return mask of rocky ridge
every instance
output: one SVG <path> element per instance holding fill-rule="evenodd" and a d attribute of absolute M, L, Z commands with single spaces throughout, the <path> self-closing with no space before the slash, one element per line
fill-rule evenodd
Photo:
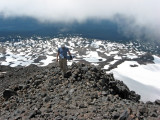
<path fill-rule="evenodd" d="M 154 103 L 149 101 L 145 103 L 140 100 L 140 95 L 136 94 L 134 91 L 130 91 L 128 87 L 121 81 L 114 79 L 113 74 L 106 74 L 106 72 L 99 67 L 96 67 L 92 65 L 88 65 L 80 63 L 73 63 L 68 69 L 67 76 L 63 78 L 59 67 L 54 63 L 44 67 L 38 67 L 34 65 L 31 65 L 25 68 L 10 68 L 6 66 L 4 67 L 1 66 L 1 72 L 4 71 L 11 70 L 0 77 L 2 87 L 5 83 L 5 87 L 1 88 L 2 94 L 0 101 L 1 101 L 0 108 L 0 119 L 19 120 L 36 119 L 45 120 L 43 119 L 68 120 L 83 120 L 87 119 L 106 120 L 118 119 L 123 120 L 128 119 L 145 120 L 156 120 L 160 119 L 160 100 L 156 100 Z M 9 87 L 9 80 L 12 81 Z M 7 80 L 8 82 L 3 82 Z"/>

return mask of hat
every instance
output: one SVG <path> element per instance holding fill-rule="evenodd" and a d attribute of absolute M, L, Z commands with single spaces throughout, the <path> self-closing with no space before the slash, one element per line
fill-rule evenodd
<path fill-rule="evenodd" d="M 63 43 L 62 42 L 61 47 L 65 47 L 65 44 Z"/>

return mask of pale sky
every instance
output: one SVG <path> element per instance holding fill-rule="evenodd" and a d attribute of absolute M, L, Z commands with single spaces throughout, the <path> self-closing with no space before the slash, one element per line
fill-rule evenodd
<path fill-rule="evenodd" d="M 30 17 L 34 18 L 43 23 L 48 22 L 54 23 L 57 22 L 67 23 L 71 23 L 75 21 L 81 23 L 85 22 L 87 19 L 102 20 L 110 20 L 116 22 L 123 29 L 124 33 L 129 34 L 133 34 L 138 35 L 142 28 L 147 28 L 146 33 L 146 35 L 151 32 L 151 34 L 147 36 L 149 37 L 153 37 L 160 38 L 160 17 L 159 13 L 160 9 L 160 0 L 0 0 L 0 16 L 5 17 L 3 18 L 18 17 Z M 116 17 L 118 15 L 123 16 L 123 20 Z M 123 23 L 125 20 L 125 24 Z"/>

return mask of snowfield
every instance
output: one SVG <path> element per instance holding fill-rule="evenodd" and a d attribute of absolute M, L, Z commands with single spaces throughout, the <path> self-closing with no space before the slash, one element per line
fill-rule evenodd
<path fill-rule="evenodd" d="M 154 59 L 152 60 L 144 56 L 146 52 L 140 50 L 135 46 L 131 43 L 125 44 L 113 42 L 106 40 L 93 40 L 80 37 L 70 37 L 62 39 L 63 38 L 56 38 L 45 40 L 42 38 L 38 37 L 38 40 L 28 39 L 11 42 L 8 41 L 4 42 L 0 42 L 0 65 L 8 65 L 12 67 L 23 66 L 29 66 L 30 64 L 34 64 L 40 66 L 45 66 L 52 62 L 56 62 L 56 53 L 58 48 L 63 41 L 75 57 L 73 60 L 68 61 L 68 65 L 72 65 L 73 62 L 81 62 L 90 63 L 100 67 L 108 72 L 114 73 L 114 78 L 121 80 L 132 90 L 141 95 L 141 100 L 146 101 L 153 101 L 160 98 L 160 81 L 159 77 L 160 73 L 160 57 L 155 55 L 151 55 Z M 144 65 L 141 58 L 143 55 Z M 146 62 L 146 60 L 149 61 L 150 62 Z M 141 61 L 141 63 L 138 62 Z"/>
<path fill-rule="evenodd" d="M 132 90 L 137 91 L 135 92 L 141 95 L 141 100 L 146 101 L 151 100 L 149 101 L 153 101 L 156 99 L 160 99 L 160 81 L 159 77 L 160 73 L 160 58 L 156 56 L 154 56 L 154 60 L 155 64 L 153 64 L 141 65 L 134 61 L 126 61 L 118 66 L 118 67 L 110 71 L 114 73 L 114 76 L 116 79 L 123 80 L 124 83 Z M 132 67 L 129 65 L 135 65 L 135 64 L 139 66 L 137 67 Z"/>

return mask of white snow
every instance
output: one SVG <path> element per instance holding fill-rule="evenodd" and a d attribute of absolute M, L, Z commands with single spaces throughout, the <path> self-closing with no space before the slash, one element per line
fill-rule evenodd
<path fill-rule="evenodd" d="M 117 55 L 113 58 L 117 60 L 123 59 L 122 58 L 122 57 Z"/>
<path fill-rule="evenodd" d="M 90 63 L 93 65 L 98 66 L 100 64 L 96 63 Z"/>
<path fill-rule="evenodd" d="M 56 57 L 50 56 L 47 55 L 46 57 L 48 58 L 44 60 L 39 61 L 44 64 L 42 65 L 40 66 L 46 66 L 54 61 L 51 60 L 56 59 Z"/>
<path fill-rule="evenodd" d="M 74 43 L 71 41 L 68 42 L 71 47 L 75 47 L 75 43 Z"/>
<path fill-rule="evenodd" d="M 109 53 L 104 53 L 105 55 L 110 56 L 112 55 Z"/>
<path fill-rule="evenodd" d="M 160 64 L 160 57 L 159 57 L 155 55 L 153 55 L 155 64 Z"/>
<path fill-rule="evenodd" d="M 127 58 L 133 59 L 138 58 L 138 56 L 132 53 L 128 53 L 127 55 L 126 53 Z"/>
<path fill-rule="evenodd" d="M 160 73 L 160 64 L 154 64 L 140 65 L 136 62 L 132 61 L 125 61 L 125 62 L 119 65 L 118 68 L 116 68 L 110 71 L 114 73 L 115 78 L 121 80 L 125 82 L 130 89 L 136 91 L 136 93 L 140 94 L 141 96 L 141 100 L 145 101 L 149 100 L 154 101 L 156 99 L 160 99 L 160 81 L 159 77 Z M 160 58 L 155 56 L 154 57 L 156 62 L 159 63 L 160 63 Z M 135 65 L 135 64 L 139 66 L 137 67 L 130 67 L 130 65 Z"/>
<path fill-rule="evenodd" d="M 102 61 L 107 60 L 99 56 L 97 52 L 95 51 L 88 51 L 87 55 L 82 57 L 85 57 L 83 59 L 89 62 L 93 63 L 98 62 L 100 62 L 99 59 L 102 59 Z"/>
<path fill-rule="evenodd" d="M 99 48 L 100 45 L 102 45 L 102 41 L 100 41 L 94 40 L 91 44 L 91 46 L 95 48 Z"/>
<path fill-rule="evenodd" d="M 73 62 L 72 61 L 68 61 L 67 64 L 68 65 L 70 65 L 71 66 Z"/>
<path fill-rule="evenodd" d="M 118 54 L 119 51 L 111 51 L 110 54 L 113 55 L 111 54 L 115 55 Z"/>
<path fill-rule="evenodd" d="M 0 57 L 3 57 L 3 54 L 0 53 Z"/>
<path fill-rule="evenodd" d="M 2 65 L 8 66 L 10 64 L 7 62 L 1 62 L 1 66 Z"/>
<path fill-rule="evenodd" d="M 105 65 L 103 69 L 108 69 L 110 65 Z"/>
<path fill-rule="evenodd" d="M 119 60 L 112 60 L 114 61 L 110 62 L 110 65 L 116 64 L 115 63 Z"/>
<path fill-rule="evenodd" d="M 97 53 L 98 52 L 104 53 L 105 51 L 100 49 L 96 49 Z"/>

